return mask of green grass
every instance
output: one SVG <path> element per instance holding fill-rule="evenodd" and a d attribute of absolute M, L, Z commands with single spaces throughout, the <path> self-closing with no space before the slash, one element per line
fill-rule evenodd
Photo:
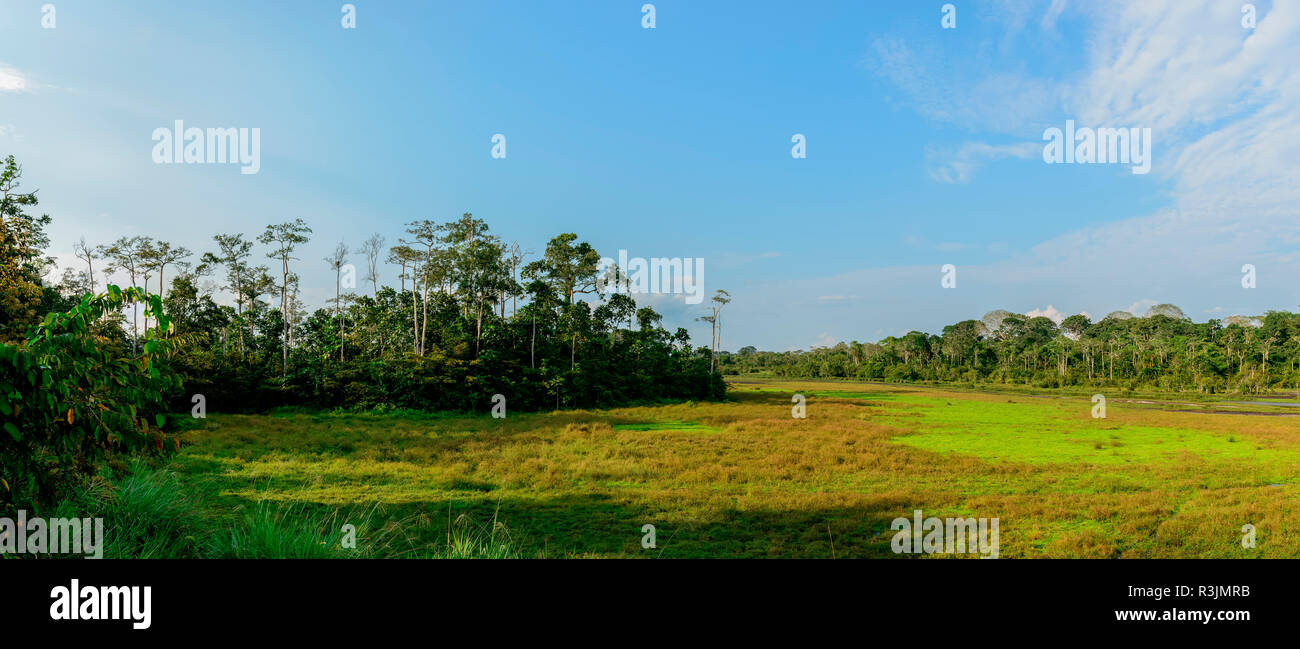
<path fill-rule="evenodd" d="M 1204 461 L 1249 462 L 1281 472 L 1300 464 L 1300 454 L 1293 448 L 1276 448 L 1270 440 L 1254 444 L 1240 442 L 1216 432 L 1186 428 L 1127 425 L 1110 420 L 1092 418 L 1090 401 L 1051 402 L 1029 405 L 1019 402 L 993 402 L 919 396 L 899 397 L 898 402 L 913 406 L 905 412 L 909 415 L 919 414 L 921 432 L 896 438 L 896 442 L 935 452 L 964 454 L 992 461 L 1013 461 L 1039 463 L 1139 464 L 1180 462 L 1189 453 Z"/>
<path fill-rule="evenodd" d="M 692 422 L 662 421 L 653 421 L 628 424 L 615 424 L 611 427 L 616 431 L 662 431 L 689 432 L 693 431 L 702 432 L 720 432 L 716 428 L 698 423 Z"/>
<path fill-rule="evenodd" d="M 447 522 L 445 541 L 419 542 L 410 533 L 430 527 L 428 517 L 393 518 L 382 505 L 335 507 L 319 507 L 305 502 L 261 500 L 248 506 L 241 504 L 229 510 L 205 501 L 211 494 L 199 484 L 182 485 L 174 472 L 134 462 L 122 479 L 114 483 L 99 477 L 88 480 L 76 494 L 59 504 L 49 515 L 56 517 L 105 519 L 103 558 L 220 558 L 243 559 L 284 558 L 516 558 L 522 556 L 512 545 L 507 527 L 494 517 L 484 525 L 469 516 L 465 514 Z"/>
<path fill-rule="evenodd" d="M 152 469 L 136 461 L 126 476 L 115 485 L 100 477 L 89 480 L 76 496 L 57 507 L 50 518 L 104 518 L 103 558 L 198 558 L 214 556 L 215 549 L 206 522 L 194 493 L 184 488 L 174 472 Z"/>
<path fill-rule="evenodd" d="M 844 382 L 765 381 L 734 386 L 728 402 L 666 404 L 604 410 L 512 414 L 506 419 L 408 413 L 328 413 L 283 411 L 268 415 L 209 415 L 163 474 L 181 500 L 177 526 L 130 537 L 191 539 L 176 547 L 139 541 L 121 545 L 147 555 L 469 557 L 892 557 L 890 521 L 920 508 L 929 516 L 999 517 L 1002 557 L 1300 557 L 1300 418 L 1213 413 L 1226 405 L 1190 408 L 1182 402 L 1142 403 L 1112 398 L 1106 419 L 1093 419 L 1088 395 L 1040 396 Z M 1257 548 L 1240 548 L 1240 527 L 1247 522 L 1257 527 Z M 807 396 L 807 419 L 791 418 L 791 394 Z M 357 548 L 340 548 L 343 524 L 357 526 Z M 640 547 L 644 524 L 657 526 L 657 549 Z M 157 511 L 171 511 L 160 491 Z"/>

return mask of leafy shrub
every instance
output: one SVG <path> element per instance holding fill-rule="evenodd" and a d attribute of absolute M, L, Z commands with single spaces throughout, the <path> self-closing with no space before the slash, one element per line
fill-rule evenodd
<path fill-rule="evenodd" d="M 180 380 L 165 364 L 174 343 L 163 335 L 171 328 L 159 298 L 136 288 L 109 287 L 105 294 L 83 296 L 81 302 L 65 313 L 49 313 L 20 345 L 0 345 L 0 472 L 0 511 L 28 508 L 38 512 L 41 503 L 52 503 L 80 477 L 95 473 L 111 454 L 158 453 L 179 448 L 179 440 L 163 432 L 164 393 L 180 387 Z M 146 318 L 155 318 L 159 326 L 147 331 L 138 357 L 96 332 L 96 324 L 108 313 L 142 303 Z"/>

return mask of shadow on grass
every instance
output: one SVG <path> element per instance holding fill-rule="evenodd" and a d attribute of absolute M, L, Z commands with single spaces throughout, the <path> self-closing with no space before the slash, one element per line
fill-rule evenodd
<path fill-rule="evenodd" d="M 454 499 L 421 501 L 382 506 L 382 518 L 370 522 L 375 530 L 390 524 L 379 556 L 398 557 L 435 555 L 462 522 L 498 521 L 517 556 L 556 558 L 589 557 L 661 558 L 898 558 L 890 549 L 891 521 L 911 508 L 910 502 L 883 503 L 878 507 L 822 509 L 803 511 L 722 509 L 703 515 L 667 514 L 654 505 L 602 494 L 550 498 Z M 349 523 L 336 504 L 294 500 L 282 503 L 303 526 L 318 526 L 321 521 Z M 265 502 L 244 498 L 224 498 L 221 509 L 233 514 L 265 507 Z M 656 548 L 642 547 L 645 524 L 655 525 Z M 357 540 L 363 547 L 368 541 L 363 533 Z M 359 503 L 353 510 L 365 510 Z M 393 544 L 392 537 L 404 539 Z"/>

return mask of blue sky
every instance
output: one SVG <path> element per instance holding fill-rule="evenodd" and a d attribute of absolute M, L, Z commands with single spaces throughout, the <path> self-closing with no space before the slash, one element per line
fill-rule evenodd
<path fill-rule="evenodd" d="M 334 284 L 322 257 L 342 238 L 354 246 L 376 231 L 395 244 L 404 222 L 474 212 L 504 238 L 539 252 L 555 233 L 574 231 L 606 255 L 704 258 L 706 291 L 729 289 L 724 347 L 796 348 L 929 330 L 992 310 L 1093 315 L 1173 301 L 1196 320 L 1296 306 L 1297 193 L 1297 103 L 1300 24 L 1297 8 L 1257 2 L 1257 26 L 1244 29 L 1237 2 L 957 2 L 957 28 L 941 28 L 941 2 L 656 2 L 656 28 L 642 29 L 641 2 L 356 2 L 357 29 L 343 30 L 339 2 L 308 1 L 199 3 L 55 1 L 56 29 L 42 29 L 42 1 L 8 0 L 0 11 L 0 155 L 15 153 L 54 222 L 52 251 L 68 264 L 78 236 L 99 244 L 126 234 L 146 234 L 204 251 L 216 232 L 258 233 L 266 223 L 304 217 L 316 231 L 300 262 L 305 298 L 321 306 Z M 1083 125 L 1152 128 L 1153 172 L 1137 176 L 1121 165 L 1048 165 L 1041 159 L 1043 130 L 1071 119 Z M 150 133 L 179 119 L 188 126 L 261 128 L 261 171 L 247 176 L 231 165 L 155 165 Z M 692 319 L 704 311 L 670 296 L 652 297 L 670 326 L 687 326 L 700 343 L 710 334 Z M 1258 266 L 1258 289 L 1242 290 L 1240 266 Z M 959 268 L 956 289 L 939 288 L 943 264 Z M 494 133 L 507 136 L 507 159 L 489 156 Z M 807 136 L 807 159 L 789 155 L 794 133 Z"/>

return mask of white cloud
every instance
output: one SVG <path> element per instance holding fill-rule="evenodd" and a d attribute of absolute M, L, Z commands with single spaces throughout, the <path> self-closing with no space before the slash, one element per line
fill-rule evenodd
<path fill-rule="evenodd" d="M 1280 1 L 1259 16 L 1255 30 L 1241 28 L 1239 6 L 1210 1 L 1166 0 L 1162 2 L 1119 3 L 1098 12 L 1090 75 L 1070 93 L 1081 120 L 1094 124 L 1152 127 L 1155 140 L 1153 170 L 1175 181 L 1178 204 L 1216 210 L 1267 209 L 1294 204 L 1300 193 L 1295 177 L 1295 161 L 1300 153 L 1300 126 L 1293 117 L 1300 109 L 1300 69 L 1292 63 L 1300 57 L 1300 4 Z"/>
<path fill-rule="evenodd" d="M 18 70 L 14 68 L 0 65 L 0 92 L 22 92 L 31 90 L 32 85 L 28 79 Z"/>
<path fill-rule="evenodd" d="M 1050 304 L 1041 309 L 1036 308 L 1024 314 L 1031 318 L 1040 316 L 1049 318 L 1054 322 L 1059 325 L 1066 316 Z"/>

